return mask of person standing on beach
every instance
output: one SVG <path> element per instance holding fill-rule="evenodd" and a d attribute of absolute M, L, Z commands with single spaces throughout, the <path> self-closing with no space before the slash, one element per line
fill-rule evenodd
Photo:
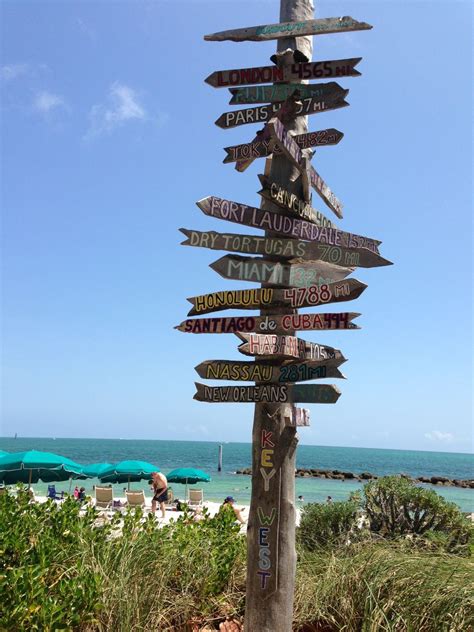
<path fill-rule="evenodd" d="M 162 518 L 165 518 L 165 503 L 168 499 L 168 495 L 167 491 L 168 487 L 168 482 L 166 476 L 160 472 L 152 472 L 152 483 L 154 494 L 152 500 L 151 510 L 155 513 L 157 503 L 159 503 L 162 515 Z"/>

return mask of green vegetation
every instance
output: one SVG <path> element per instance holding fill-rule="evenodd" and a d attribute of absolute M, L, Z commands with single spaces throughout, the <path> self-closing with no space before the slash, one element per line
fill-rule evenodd
<path fill-rule="evenodd" d="M 39 631 L 72 630 L 80 632 L 180 631 L 193 632 L 206 624 L 214 628 L 227 616 L 243 617 L 245 594 L 245 538 L 226 511 L 211 519 L 207 514 L 197 523 L 188 512 L 176 522 L 158 529 L 155 518 L 138 510 L 107 520 L 90 508 L 80 517 L 78 504 L 72 498 L 57 506 L 52 500 L 42 505 L 30 502 L 26 493 L 0 495 L 0 631 Z M 363 498 L 344 503 L 305 506 L 298 536 L 298 560 L 293 629 L 356 632 L 463 632 L 474 628 L 474 563 L 468 555 L 466 522 L 451 506 L 408 492 L 404 482 L 382 479 L 366 486 Z M 402 530 L 378 525 L 393 524 L 391 512 L 402 505 L 408 513 Z M 416 497 L 432 526 L 418 530 Z M 366 528 L 361 528 L 360 507 L 367 509 L 368 502 L 375 517 Z"/>

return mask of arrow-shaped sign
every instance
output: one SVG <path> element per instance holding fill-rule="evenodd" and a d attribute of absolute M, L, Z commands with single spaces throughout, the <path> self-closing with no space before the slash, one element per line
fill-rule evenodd
<path fill-rule="evenodd" d="M 347 93 L 345 89 L 335 82 L 315 84 L 303 84 L 299 83 L 289 84 L 280 84 L 232 88 L 228 89 L 233 94 L 229 104 L 233 105 L 238 104 L 249 104 L 275 102 L 283 101 L 290 96 L 295 96 L 300 99 L 303 98 L 325 98 L 326 100 L 338 98 L 343 98 Z"/>
<path fill-rule="evenodd" d="M 327 243 L 329 232 L 321 232 L 321 236 L 326 243 L 316 243 L 294 239 L 261 237 L 257 236 L 210 231 L 204 232 L 181 228 L 180 230 L 187 238 L 181 245 L 206 248 L 214 250 L 223 250 L 248 254 L 259 254 L 269 256 L 285 257 L 289 259 L 321 260 L 346 266 L 373 267 L 392 265 L 390 261 L 377 254 L 374 249 L 378 252 L 377 244 L 381 242 L 364 238 L 334 229 L 337 236 L 332 235 L 329 239 L 332 243 Z M 341 245 L 332 245 L 336 242 L 340 244 L 347 243 L 370 243 L 372 250 L 362 247 L 352 247 Z M 340 233 L 350 236 L 344 238 Z"/>
<path fill-rule="evenodd" d="M 355 279 L 351 278 L 340 282 L 306 288 L 272 289 L 274 288 L 257 288 L 245 290 L 230 290 L 201 295 L 187 299 L 194 307 L 188 312 L 188 316 L 203 314 L 229 309 L 258 309 L 277 306 L 294 308 L 309 307 L 325 304 L 354 300 L 366 289 L 367 285 Z"/>
<path fill-rule="evenodd" d="M 303 200 L 293 193 L 291 193 L 278 184 L 272 181 L 265 175 L 259 174 L 258 176 L 262 185 L 262 189 L 258 192 L 261 196 L 278 205 L 292 216 L 308 221 L 322 227 L 328 227 L 337 228 L 325 215 L 313 208 L 310 203 Z"/>
<path fill-rule="evenodd" d="M 229 402 L 233 403 L 244 402 L 256 403 L 261 402 L 271 402 L 275 403 L 294 402 L 321 403 L 335 403 L 341 394 L 337 386 L 324 384 L 320 385 L 282 385 L 232 386 L 212 387 L 195 382 L 197 393 L 193 396 L 195 400 L 211 403 L 220 403 Z"/>
<path fill-rule="evenodd" d="M 370 24 L 358 21 L 349 16 L 334 18 L 324 18 L 308 20 L 300 22 L 289 22 L 242 28 L 224 31 L 203 36 L 206 41 L 264 41 L 282 38 L 308 36 L 352 31 L 367 30 L 373 28 Z"/>
<path fill-rule="evenodd" d="M 272 150 L 270 147 L 270 139 L 259 133 L 253 142 L 232 146 L 223 148 L 228 153 L 223 162 L 230 163 L 240 161 L 251 160 L 262 157 L 266 157 L 272 153 L 277 154 L 281 154 L 281 150 L 277 145 Z M 318 146 L 335 145 L 343 138 L 343 133 L 335 129 L 327 129 L 294 136 L 293 138 L 301 149 L 305 149 Z"/>
<path fill-rule="evenodd" d="M 271 136 L 281 149 L 287 158 L 301 171 L 306 175 L 305 181 L 310 183 L 330 209 L 335 213 L 337 217 L 342 218 L 342 204 L 315 170 L 307 158 L 304 157 L 300 148 L 289 133 L 285 129 L 283 124 L 277 119 L 273 118 L 267 125 Z"/>
<path fill-rule="evenodd" d="M 215 122 L 216 125 L 224 129 L 252 123 L 257 123 L 266 122 L 279 111 L 281 107 L 281 102 L 256 107 L 232 111 L 223 113 Z M 328 100 L 318 97 L 316 98 L 306 98 L 299 101 L 296 109 L 295 116 L 304 116 L 341 108 L 349 105 L 343 97 L 332 100 Z"/>
<path fill-rule="evenodd" d="M 201 334 L 208 333 L 216 334 L 247 332 L 273 333 L 277 330 L 281 332 L 319 330 L 336 330 L 361 329 L 351 321 L 358 317 L 360 313 L 346 312 L 339 313 L 316 313 L 257 316 L 214 317 L 187 319 L 174 328 L 185 333 Z"/>
<path fill-rule="evenodd" d="M 261 382 L 272 382 L 281 383 L 306 381 L 314 379 L 339 378 L 346 379 L 337 367 L 347 360 L 340 358 L 320 362 L 312 361 L 289 363 L 278 366 L 255 362 L 219 360 L 211 360 L 205 361 L 196 366 L 195 369 L 199 376 L 204 379 Z"/>
<path fill-rule="evenodd" d="M 300 360 L 317 361 L 337 359 L 344 359 L 341 351 L 332 347 L 311 342 L 292 336 L 272 334 L 238 333 L 237 336 L 245 342 L 239 345 L 238 349 L 243 355 L 270 357 L 296 358 Z"/>
<path fill-rule="evenodd" d="M 323 285 L 344 279 L 353 272 L 355 268 L 347 268 L 324 262 L 305 262 L 290 264 L 277 262 L 267 259 L 256 257 L 244 257 L 236 255 L 226 255 L 210 264 L 210 267 L 224 278 L 235 280 L 255 282 L 284 287 L 308 287 L 314 285 Z"/>
<path fill-rule="evenodd" d="M 224 70 L 214 72 L 206 78 L 205 82 L 216 88 L 270 83 L 300 81 L 304 80 L 338 78 L 346 76 L 356 77 L 362 74 L 354 68 L 363 59 L 361 57 L 347 59 L 319 61 L 315 62 L 294 63 L 289 66 L 279 67 L 275 65 L 269 66 Z"/>
<path fill-rule="evenodd" d="M 377 253 L 379 241 L 345 232 L 332 228 L 321 227 L 303 220 L 295 219 L 285 216 L 277 212 L 260 209 L 240 203 L 227 200 L 213 196 L 209 196 L 195 203 L 207 215 L 239 224 L 274 232 L 285 236 L 298 238 L 310 241 L 317 241 L 336 246 L 359 247 L 365 247 Z"/>

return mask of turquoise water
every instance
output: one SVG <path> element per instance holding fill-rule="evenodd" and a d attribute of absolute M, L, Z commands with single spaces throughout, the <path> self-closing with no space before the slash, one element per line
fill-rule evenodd
<path fill-rule="evenodd" d="M 126 459 L 137 459 L 149 461 L 165 473 L 177 467 L 197 467 L 211 474 L 212 482 L 202 484 L 206 500 L 221 501 L 227 494 L 232 494 L 239 503 L 250 504 L 250 477 L 234 474 L 236 470 L 251 466 L 251 445 L 246 443 L 223 443 L 223 472 L 217 473 L 218 443 L 212 442 L 88 439 L 0 438 L 0 450 L 19 451 L 34 449 L 48 451 L 63 455 L 82 464 L 107 461 L 114 462 Z M 451 478 L 474 479 L 474 456 L 469 454 L 313 446 L 303 445 L 297 448 L 297 467 L 308 468 L 335 469 L 357 473 L 366 471 L 379 475 L 406 473 L 412 476 L 428 476 L 439 475 Z M 338 501 L 347 498 L 350 493 L 362 485 L 356 482 L 296 478 L 296 495 L 303 495 L 305 502 L 322 502 L 329 495 Z M 474 511 L 474 489 L 434 487 L 438 493 L 459 505 L 463 511 Z M 184 485 L 171 484 L 176 496 L 184 497 Z M 97 480 L 90 479 L 78 483 L 90 491 Z M 133 488 L 144 488 L 149 495 L 147 482 L 131 484 Z M 45 493 L 47 485 L 40 483 L 34 487 L 38 493 Z M 56 489 L 68 491 L 69 482 L 56 484 Z M 116 495 L 120 495 L 124 485 L 115 485 Z"/>

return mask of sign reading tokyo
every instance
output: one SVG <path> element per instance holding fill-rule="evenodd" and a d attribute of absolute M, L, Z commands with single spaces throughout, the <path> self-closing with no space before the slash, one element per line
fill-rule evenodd
<path fill-rule="evenodd" d="M 187 316 L 191 316 L 229 309 L 261 309 L 267 307 L 289 307 L 294 308 L 315 306 L 324 304 L 354 300 L 366 289 L 367 285 L 351 277 L 340 282 L 319 286 L 311 286 L 307 288 L 291 288 L 285 289 L 259 288 L 244 290 L 230 290 L 201 295 L 187 299 L 193 306 Z"/>
<path fill-rule="evenodd" d="M 337 18 L 327 18 L 307 20 L 300 22 L 288 22 L 222 31 L 204 36 L 204 39 L 208 41 L 264 41 L 282 38 L 308 36 L 344 32 L 373 29 L 371 25 L 367 23 L 358 21 L 349 16 L 344 16 Z"/>
<path fill-rule="evenodd" d="M 283 101 L 290 96 L 295 95 L 300 98 L 324 98 L 328 100 L 331 98 L 344 97 L 347 91 L 335 82 L 330 82 L 325 84 L 280 84 L 256 86 L 229 89 L 232 95 L 229 104 L 233 105 L 238 104 L 250 104 Z"/>
<path fill-rule="evenodd" d="M 267 316 L 208 317 L 204 318 L 187 319 L 174 328 L 185 333 L 201 334 L 208 333 L 214 334 L 233 333 L 266 332 L 271 333 L 276 331 L 281 332 L 321 330 L 337 330 L 360 329 L 351 321 L 361 315 L 359 313 L 349 312 L 336 313 L 294 314 Z"/>
<path fill-rule="evenodd" d="M 229 163 L 263 157 L 266 157 L 271 154 L 282 154 L 281 149 L 277 146 L 271 148 L 271 139 L 266 137 L 262 134 L 257 134 L 257 138 L 252 142 L 223 148 L 228 154 L 222 162 Z M 297 135 L 292 138 L 299 146 L 302 149 L 318 146 L 334 145 L 340 142 L 343 137 L 343 133 L 333 128 Z"/>
<path fill-rule="evenodd" d="M 194 368 L 202 379 L 241 381 L 291 383 L 316 379 L 337 378 L 346 379 L 337 367 L 346 362 L 344 358 L 335 359 L 319 361 L 308 361 L 292 363 L 285 363 L 279 366 L 272 365 L 255 362 L 219 360 L 206 360 Z"/>
<path fill-rule="evenodd" d="M 315 79 L 325 79 L 351 76 L 356 77 L 362 74 L 354 68 L 363 58 L 355 58 L 314 62 L 297 63 L 281 68 L 275 65 L 269 66 L 224 70 L 214 72 L 205 79 L 206 83 L 216 88 L 271 83 L 297 81 Z"/>
<path fill-rule="evenodd" d="M 338 388 L 334 385 L 325 384 L 321 385 L 272 385 L 211 387 L 195 382 L 197 393 L 193 396 L 195 400 L 212 403 L 222 403 L 227 402 L 231 403 L 246 402 L 252 403 L 265 402 L 281 403 L 289 402 L 325 403 L 330 404 L 335 403 L 341 394 Z"/>

